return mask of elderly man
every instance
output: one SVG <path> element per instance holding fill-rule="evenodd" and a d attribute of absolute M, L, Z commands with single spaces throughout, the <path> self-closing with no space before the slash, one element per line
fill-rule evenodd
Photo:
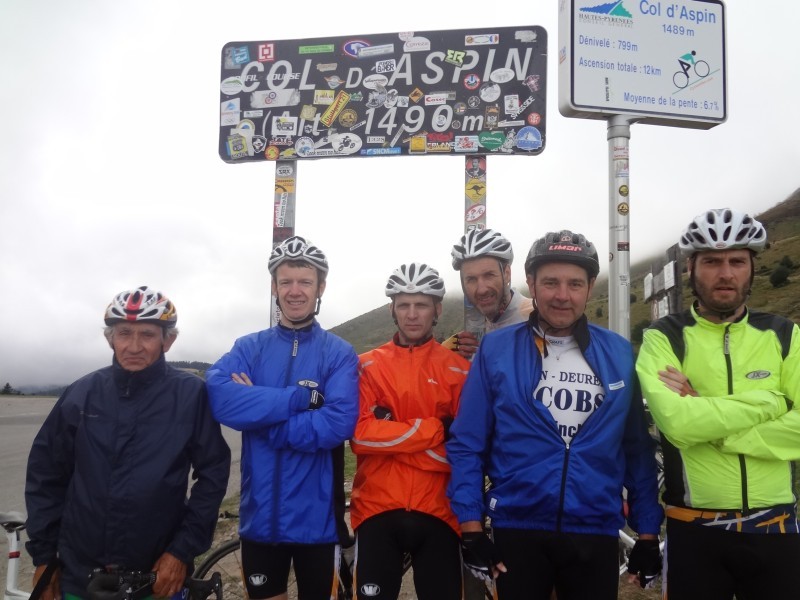
<path fill-rule="evenodd" d="M 157 574 L 152 593 L 158 597 L 172 596 L 181 590 L 194 558 L 210 548 L 220 503 L 225 495 L 230 466 L 230 451 L 210 411 L 203 379 L 166 365 L 165 356 L 177 337 L 175 305 L 163 294 L 144 286 L 117 294 L 105 310 L 106 338 L 113 351 L 112 365 L 85 376 L 66 388 L 34 440 L 28 463 L 26 488 L 28 548 L 35 566 L 34 585 L 46 570 L 52 575 L 41 598 L 85 597 L 88 578 L 93 569 L 113 565 L 130 570 L 153 571 Z M 195 479 L 190 496 L 186 497 L 190 471 Z"/>

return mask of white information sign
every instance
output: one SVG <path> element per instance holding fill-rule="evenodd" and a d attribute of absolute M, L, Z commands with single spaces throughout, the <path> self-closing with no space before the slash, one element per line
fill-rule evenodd
<path fill-rule="evenodd" d="M 676 284 L 674 273 L 675 273 L 675 261 L 671 261 L 663 268 L 664 280 L 664 289 L 669 290 L 673 288 Z"/>
<path fill-rule="evenodd" d="M 602 0 L 560 0 L 559 19 L 559 107 L 561 114 L 570 117 L 605 119 L 614 114 L 641 115 L 641 122 L 704 129 L 723 123 L 727 117 L 727 96 L 724 5 L 721 0 L 622 0 L 606 2 Z"/>

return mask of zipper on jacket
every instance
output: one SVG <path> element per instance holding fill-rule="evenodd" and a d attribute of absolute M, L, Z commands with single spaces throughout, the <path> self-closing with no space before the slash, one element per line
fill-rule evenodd
<path fill-rule="evenodd" d="M 280 510 L 282 458 L 283 452 L 279 448 L 275 453 L 275 474 L 276 472 L 275 482 L 273 488 L 272 529 L 276 537 L 279 533 L 279 518 Z M 293 338 L 289 363 L 287 367 L 285 382 L 285 386 L 288 387 L 291 379 L 293 360 L 297 355 L 299 344 L 298 332 L 293 328 Z"/>
<path fill-rule="evenodd" d="M 727 379 L 728 395 L 734 394 L 733 385 L 733 375 L 732 362 L 730 354 L 730 330 L 731 324 L 727 324 L 723 338 L 723 351 L 726 363 L 727 373 Z M 738 455 L 740 468 L 742 503 L 742 508 L 743 512 L 749 511 L 748 494 L 747 467 L 745 457 L 742 453 Z"/>
<path fill-rule="evenodd" d="M 559 505 L 558 510 L 556 526 L 556 532 L 560 533 L 563 514 L 565 491 L 570 450 L 570 445 L 567 443 L 565 448 L 560 489 Z"/>

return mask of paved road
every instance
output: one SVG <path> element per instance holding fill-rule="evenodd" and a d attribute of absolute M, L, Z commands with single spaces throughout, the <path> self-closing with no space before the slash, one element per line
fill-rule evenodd
<path fill-rule="evenodd" d="M 13 396 L 0 396 L 0 512 L 18 511 L 25 513 L 24 495 L 25 475 L 28 455 L 33 440 L 56 401 L 55 397 Z M 231 475 L 228 488 L 228 496 L 239 492 L 239 458 L 241 445 L 240 434 L 224 427 L 223 433 L 231 448 L 232 456 Z M 23 551 L 22 572 L 20 579 L 23 589 L 30 589 L 29 583 L 32 573 L 29 557 Z M 7 550 L 4 539 L 0 544 L 0 580 L 5 590 Z"/>

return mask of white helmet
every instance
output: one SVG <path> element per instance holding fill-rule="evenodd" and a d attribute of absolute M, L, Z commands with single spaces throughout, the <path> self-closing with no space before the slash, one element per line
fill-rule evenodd
<path fill-rule="evenodd" d="M 510 242 L 498 232 L 491 229 L 472 229 L 462 236 L 460 243 L 455 245 L 451 252 L 453 269 L 460 270 L 464 261 L 475 258 L 494 257 L 508 264 L 513 263 L 513 250 Z"/>
<path fill-rule="evenodd" d="M 273 249 L 269 259 L 268 268 L 270 273 L 274 278 L 278 266 L 287 261 L 294 260 L 307 262 L 320 271 L 320 280 L 328 273 L 328 265 L 327 260 L 323 252 L 318 248 L 302 237 L 298 236 L 293 236 L 280 243 Z"/>
<path fill-rule="evenodd" d="M 445 293 L 445 285 L 437 270 L 423 263 L 409 263 L 408 265 L 404 264 L 394 271 L 387 282 L 385 292 L 388 297 L 393 297 L 401 293 L 430 295 L 442 299 Z"/>
<path fill-rule="evenodd" d="M 745 213 L 737 210 L 726 209 L 713 209 L 695 217 L 680 237 L 679 246 L 682 253 L 686 258 L 699 251 L 708 250 L 721 250 L 748 249 L 756 253 L 764 249 L 767 241 L 766 231 L 762 224 Z"/>

